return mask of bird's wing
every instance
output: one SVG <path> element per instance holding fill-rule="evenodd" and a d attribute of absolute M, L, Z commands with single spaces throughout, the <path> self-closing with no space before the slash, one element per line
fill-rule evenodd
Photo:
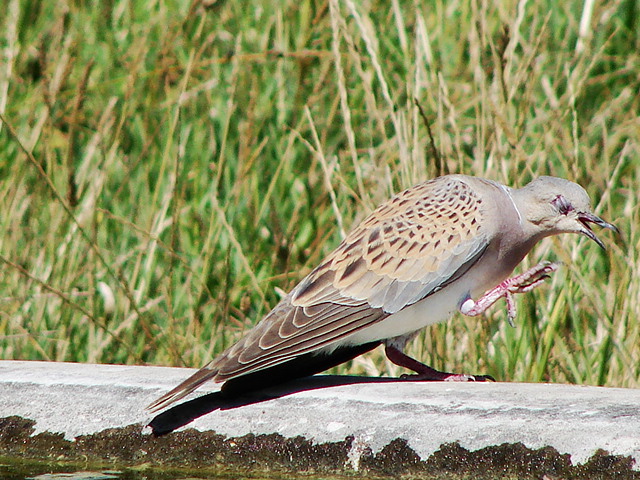
<path fill-rule="evenodd" d="M 418 185 L 397 195 L 374 211 L 314 270 L 304 279 L 259 323 L 238 342 L 174 390 L 178 392 L 191 391 L 209 378 L 220 382 L 280 364 L 300 355 L 331 346 L 352 333 L 371 325 L 443 288 L 460 277 L 482 256 L 490 241 L 490 234 L 482 229 L 482 201 L 468 184 L 454 176 L 438 178 Z"/>
<path fill-rule="evenodd" d="M 293 290 L 292 305 L 309 308 L 326 302 L 348 305 L 362 301 L 373 308 L 380 308 L 390 315 L 440 290 L 463 274 L 486 249 L 493 234 L 482 228 L 482 201 L 469 185 L 455 177 L 441 177 L 416 186 L 399 194 L 377 209 L 355 229 L 329 257 Z"/>

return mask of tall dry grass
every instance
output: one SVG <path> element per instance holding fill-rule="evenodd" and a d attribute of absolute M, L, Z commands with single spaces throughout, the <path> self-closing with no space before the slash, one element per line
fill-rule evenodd
<path fill-rule="evenodd" d="M 638 205 L 640 186 L 640 43 L 636 1 L 586 2 L 371 1 L 223 2 L 54 2 L 10 0 L 0 18 L 0 114 L 0 356 L 4 358 L 199 366 L 234 341 L 334 247 L 350 226 L 395 191 L 440 173 L 457 172 L 488 177 L 516 187 L 543 173 L 565 177 L 583 184 L 595 201 L 596 212 L 621 227 L 621 241 L 604 232 L 607 254 L 585 239 L 569 235 L 542 242 L 527 261 L 560 260 L 566 265 L 547 285 L 518 299 L 517 328 L 509 328 L 501 304 L 481 319 L 458 317 L 430 329 L 415 341 L 409 352 L 439 368 L 491 374 L 500 379 L 636 386 L 640 384 L 640 215 Z M 348 371 L 362 373 L 399 372 L 376 353 L 352 361 Z"/>

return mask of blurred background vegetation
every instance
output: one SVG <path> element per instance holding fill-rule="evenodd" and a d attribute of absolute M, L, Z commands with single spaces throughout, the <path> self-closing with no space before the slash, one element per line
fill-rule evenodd
<path fill-rule="evenodd" d="M 508 327 L 503 302 L 479 319 L 456 315 L 451 322 L 431 327 L 412 344 L 408 352 L 440 369 L 491 374 L 500 380 L 565 382 L 629 387 L 640 386 L 640 209 L 640 14 L 636 1 L 399 1 L 302 0 L 290 1 L 81 1 L 5 0 L 0 22 L 0 358 L 111 363 L 157 364 L 199 367 L 240 337 L 335 246 L 351 226 L 394 192 L 447 171 L 478 175 L 518 187 L 545 173 L 582 183 L 594 200 L 596 212 L 622 229 L 622 239 L 602 231 L 607 253 L 586 239 L 568 235 L 541 242 L 526 264 L 549 258 L 565 265 L 545 286 L 518 298 L 517 328 Z M 402 373 L 374 351 L 337 371 L 373 375 Z"/>

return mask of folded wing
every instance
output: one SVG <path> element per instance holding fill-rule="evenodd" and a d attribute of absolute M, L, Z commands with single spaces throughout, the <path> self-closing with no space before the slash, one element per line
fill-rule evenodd
<path fill-rule="evenodd" d="M 482 202 L 467 183 L 454 176 L 434 179 L 400 193 L 374 211 L 315 269 L 292 290 L 270 313 L 237 343 L 169 393 L 148 407 L 153 410 L 161 409 L 188 394 L 208 379 L 221 382 L 283 363 L 310 352 L 329 349 L 347 341 L 350 334 L 372 325 L 444 288 L 462 275 L 482 256 L 490 241 L 490 233 L 481 231 Z"/>

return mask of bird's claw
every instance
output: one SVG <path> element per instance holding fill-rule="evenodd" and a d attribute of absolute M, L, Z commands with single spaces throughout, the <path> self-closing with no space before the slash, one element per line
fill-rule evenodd
<path fill-rule="evenodd" d="M 495 379 L 490 375 L 477 375 L 461 374 L 438 372 L 444 375 L 440 378 L 436 378 L 431 374 L 402 374 L 399 378 L 400 380 L 413 381 L 434 381 L 457 382 L 482 382 L 491 381 L 495 382 Z"/>
<path fill-rule="evenodd" d="M 560 265 L 546 261 L 540 263 L 532 268 L 521 274 L 506 280 L 494 288 L 488 291 L 476 301 L 468 297 L 460 306 L 459 309 L 463 314 L 473 316 L 481 314 L 501 298 L 505 298 L 507 304 L 508 322 L 514 328 L 514 320 L 517 314 L 515 301 L 513 297 L 514 294 L 530 292 L 551 276 L 549 274 L 557 270 Z"/>

